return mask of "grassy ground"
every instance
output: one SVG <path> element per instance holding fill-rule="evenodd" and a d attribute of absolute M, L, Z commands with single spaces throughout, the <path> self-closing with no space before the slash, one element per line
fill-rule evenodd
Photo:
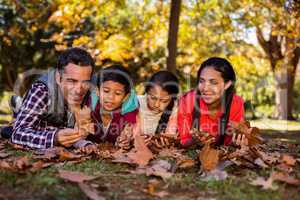
<path fill-rule="evenodd" d="M 57 176 L 59 169 L 85 172 L 90 175 L 95 175 L 99 177 L 92 181 L 93 185 L 101 195 L 107 199 L 160 199 L 159 197 L 149 194 L 150 187 L 156 192 L 164 191 L 169 194 L 161 199 L 199 199 L 225 199 L 250 200 L 255 199 L 264 200 L 299 199 L 300 188 L 293 187 L 279 183 L 279 189 L 275 191 L 263 190 L 248 183 L 250 179 L 262 174 L 266 177 L 269 172 L 262 170 L 256 171 L 245 169 L 240 169 L 233 168 L 229 169 L 231 176 L 224 181 L 213 181 L 205 182 L 201 180 L 197 167 L 186 171 L 177 171 L 175 175 L 166 181 L 158 178 L 133 174 L 129 172 L 133 168 L 123 164 L 116 164 L 112 163 L 108 160 L 89 160 L 76 164 L 66 163 L 62 165 L 54 165 L 48 168 L 38 171 L 34 173 L 30 172 L 24 174 L 20 174 L 11 172 L 0 171 L 0 200 L 5 199 L 47 199 L 51 200 L 76 199 L 88 199 L 76 184 L 64 181 Z M 293 152 L 300 152 L 300 122 L 293 122 L 269 120 L 263 120 L 251 121 L 251 125 L 261 128 L 264 136 L 268 140 L 275 140 L 297 144 L 297 149 L 293 149 Z M 7 124 L 11 118 L 7 106 L 2 104 L 0 107 L 0 125 Z M 31 154 L 18 150 L 13 150 L 10 146 L 6 146 L 12 154 L 17 156 L 28 155 L 30 158 Z M 152 185 L 153 180 L 157 180 L 155 186 Z"/>
<path fill-rule="evenodd" d="M 300 190 L 294 187 L 290 188 L 281 185 L 280 189 L 276 191 L 264 191 L 254 186 L 249 185 L 248 180 L 249 177 L 253 177 L 258 173 L 264 175 L 265 171 L 257 172 L 239 169 L 239 172 L 225 181 L 213 181 L 205 182 L 201 181 L 196 169 L 192 169 L 188 171 L 183 171 L 176 173 L 176 175 L 166 181 L 159 179 L 142 175 L 131 174 L 128 172 L 131 168 L 125 165 L 117 164 L 113 164 L 107 161 L 101 160 L 89 160 L 78 164 L 66 164 L 62 166 L 54 166 L 34 173 L 20 174 L 4 172 L 0 172 L 0 199 L 87 199 L 76 184 L 66 182 L 57 177 L 57 170 L 61 169 L 84 172 L 90 175 L 96 175 L 99 177 L 92 182 L 94 186 L 100 193 L 100 194 L 108 199 L 158 199 L 158 197 L 153 196 L 143 191 L 148 189 L 149 184 L 149 180 L 158 179 L 157 191 L 166 191 L 170 194 L 161 199 L 238 199 L 236 200 L 245 199 L 270 199 L 274 200 L 287 199 L 298 199 L 297 196 Z M 231 169 L 234 175 L 235 169 Z M 24 152 L 18 152 L 20 155 Z"/>
<path fill-rule="evenodd" d="M 61 165 L 54 165 L 48 168 L 38 171 L 34 173 L 30 172 L 22 174 L 0 171 L 0 199 L 88 199 L 76 184 L 65 181 L 61 179 L 57 176 L 59 169 L 84 172 L 89 175 L 96 175 L 98 178 L 92 181 L 93 185 L 101 195 L 107 199 L 160 199 L 159 197 L 149 194 L 149 188 L 153 180 L 157 180 L 153 191 L 158 192 L 164 191 L 169 194 L 161 199 L 218 199 L 222 200 L 233 199 L 243 199 L 248 200 L 257 199 L 264 200 L 299 199 L 300 188 L 293 187 L 283 184 L 278 184 L 279 189 L 275 191 L 267 190 L 263 190 L 258 187 L 249 184 L 249 180 L 259 176 L 263 176 L 268 177 L 270 171 L 258 170 L 252 170 L 234 167 L 228 169 L 230 176 L 224 181 L 213 181 L 205 182 L 201 180 L 198 171 L 198 167 L 183 171 L 177 171 L 173 177 L 164 181 L 160 178 L 150 177 L 130 173 L 134 168 L 124 164 L 118 164 L 112 163 L 108 160 L 89 160 L 75 164 L 65 163 Z M 33 154 L 19 150 L 15 150 L 8 146 L 7 147 L 10 153 L 17 156 L 21 156 L 28 155 L 30 158 Z M 300 145 L 296 145 L 297 149 L 291 149 L 293 153 L 300 153 Z"/>

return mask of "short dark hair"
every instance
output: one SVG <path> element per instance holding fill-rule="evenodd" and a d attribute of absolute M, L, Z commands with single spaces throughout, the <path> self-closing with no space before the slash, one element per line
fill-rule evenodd
<path fill-rule="evenodd" d="M 64 71 L 64 67 L 68 65 L 70 63 L 81 66 L 91 66 L 94 71 L 95 65 L 95 64 L 94 60 L 90 54 L 85 50 L 81 48 L 75 47 L 74 48 L 70 48 L 63 51 L 61 53 L 58 58 L 56 69 L 60 71 Z"/>
<path fill-rule="evenodd" d="M 100 70 L 100 71 L 97 83 L 98 87 L 99 86 L 103 83 L 107 81 L 113 81 L 122 84 L 124 87 L 126 95 L 127 94 L 129 93 L 133 86 L 133 82 L 129 71 L 123 66 L 119 64 L 115 64 Z"/>

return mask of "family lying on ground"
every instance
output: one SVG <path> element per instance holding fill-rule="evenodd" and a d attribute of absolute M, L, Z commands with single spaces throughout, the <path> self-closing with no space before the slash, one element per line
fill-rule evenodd
<path fill-rule="evenodd" d="M 139 134 L 143 136 L 146 144 L 150 145 L 149 141 L 153 136 L 162 134 L 171 137 L 179 139 L 182 146 L 187 148 L 199 142 L 213 142 L 219 145 L 247 145 L 247 138 L 243 135 L 229 134 L 232 122 L 239 122 L 244 120 L 244 103 L 241 97 L 235 95 L 235 87 L 236 77 L 233 67 L 225 58 L 213 57 L 208 59 L 201 64 L 197 74 L 197 87 L 179 97 L 179 81 L 175 75 L 167 71 L 160 71 L 152 75 L 145 85 L 145 96 L 136 96 L 132 79 L 127 69 L 120 65 L 115 65 L 104 68 L 98 73 L 94 73 L 94 60 L 88 52 L 79 48 L 71 48 L 62 52 L 58 59 L 56 69 L 49 71 L 34 82 L 24 97 L 11 130 L 11 142 L 17 144 L 37 149 L 44 149 L 59 146 L 79 148 L 93 148 L 94 144 L 109 142 L 119 148 L 128 149 L 132 144 L 132 140 L 122 136 L 127 128 L 135 134 Z M 76 125 L 76 118 L 74 114 L 74 109 L 87 107 L 91 109 L 91 117 L 95 132 L 82 134 Z M 167 143 L 162 137 L 159 145 Z M 204 132 L 209 134 L 198 134 Z"/>

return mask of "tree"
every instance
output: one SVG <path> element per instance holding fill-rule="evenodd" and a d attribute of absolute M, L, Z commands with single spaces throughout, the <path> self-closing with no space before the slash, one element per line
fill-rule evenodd
<path fill-rule="evenodd" d="M 276 111 L 275 116 L 279 119 L 293 119 L 292 113 L 293 105 L 293 101 L 292 103 L 293 96 L 296 70 L 299 62 L 300 54 L 300 44 L 299 40 L 300 36 L 300 18 L 295 14 L 291 14 L 286 11 L 284 7 L 284 1 L 259 1 L 261 0 L 253 1 L 231 1 L 229 6 L 232 6 L 232 13 L 234 13 L 235 20 L 242 24 L 244 24 L 246 28 L 255 27 L 257 39 L 259 44 L 262 48 L 270 64 L 270 67 L 274 75 L 276 86 L 276 96 L 275 100 L 276 104 Z"/>
<path fill-rule="evenodd" d="M 168 70 L 174 72 L 174 74 L 176 70 L 176 66 L 177 46 L 177 38 L 179 25 L 180 11 L 181 4 L 181 0 L 173 0 L 171 1 L 170 18 L 169 26 L 168 43 L 168 49 L 167 68 Z"/>

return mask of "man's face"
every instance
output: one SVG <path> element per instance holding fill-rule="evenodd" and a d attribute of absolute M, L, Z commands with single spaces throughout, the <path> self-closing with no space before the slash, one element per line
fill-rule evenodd
<path fill-rule="evenodd" d="M 56 81 L 64 95 L 64 98 L 68 105 L 72 107 L 79 107 L 82 102 L 86 94 L 90 88 L 90 83 L 92 72 L 92 67 L 90 66 L 79 66 L 75 64 L 71 63 L 67 64 L 64 69 L 63 73 L 56 72 Z"/>

